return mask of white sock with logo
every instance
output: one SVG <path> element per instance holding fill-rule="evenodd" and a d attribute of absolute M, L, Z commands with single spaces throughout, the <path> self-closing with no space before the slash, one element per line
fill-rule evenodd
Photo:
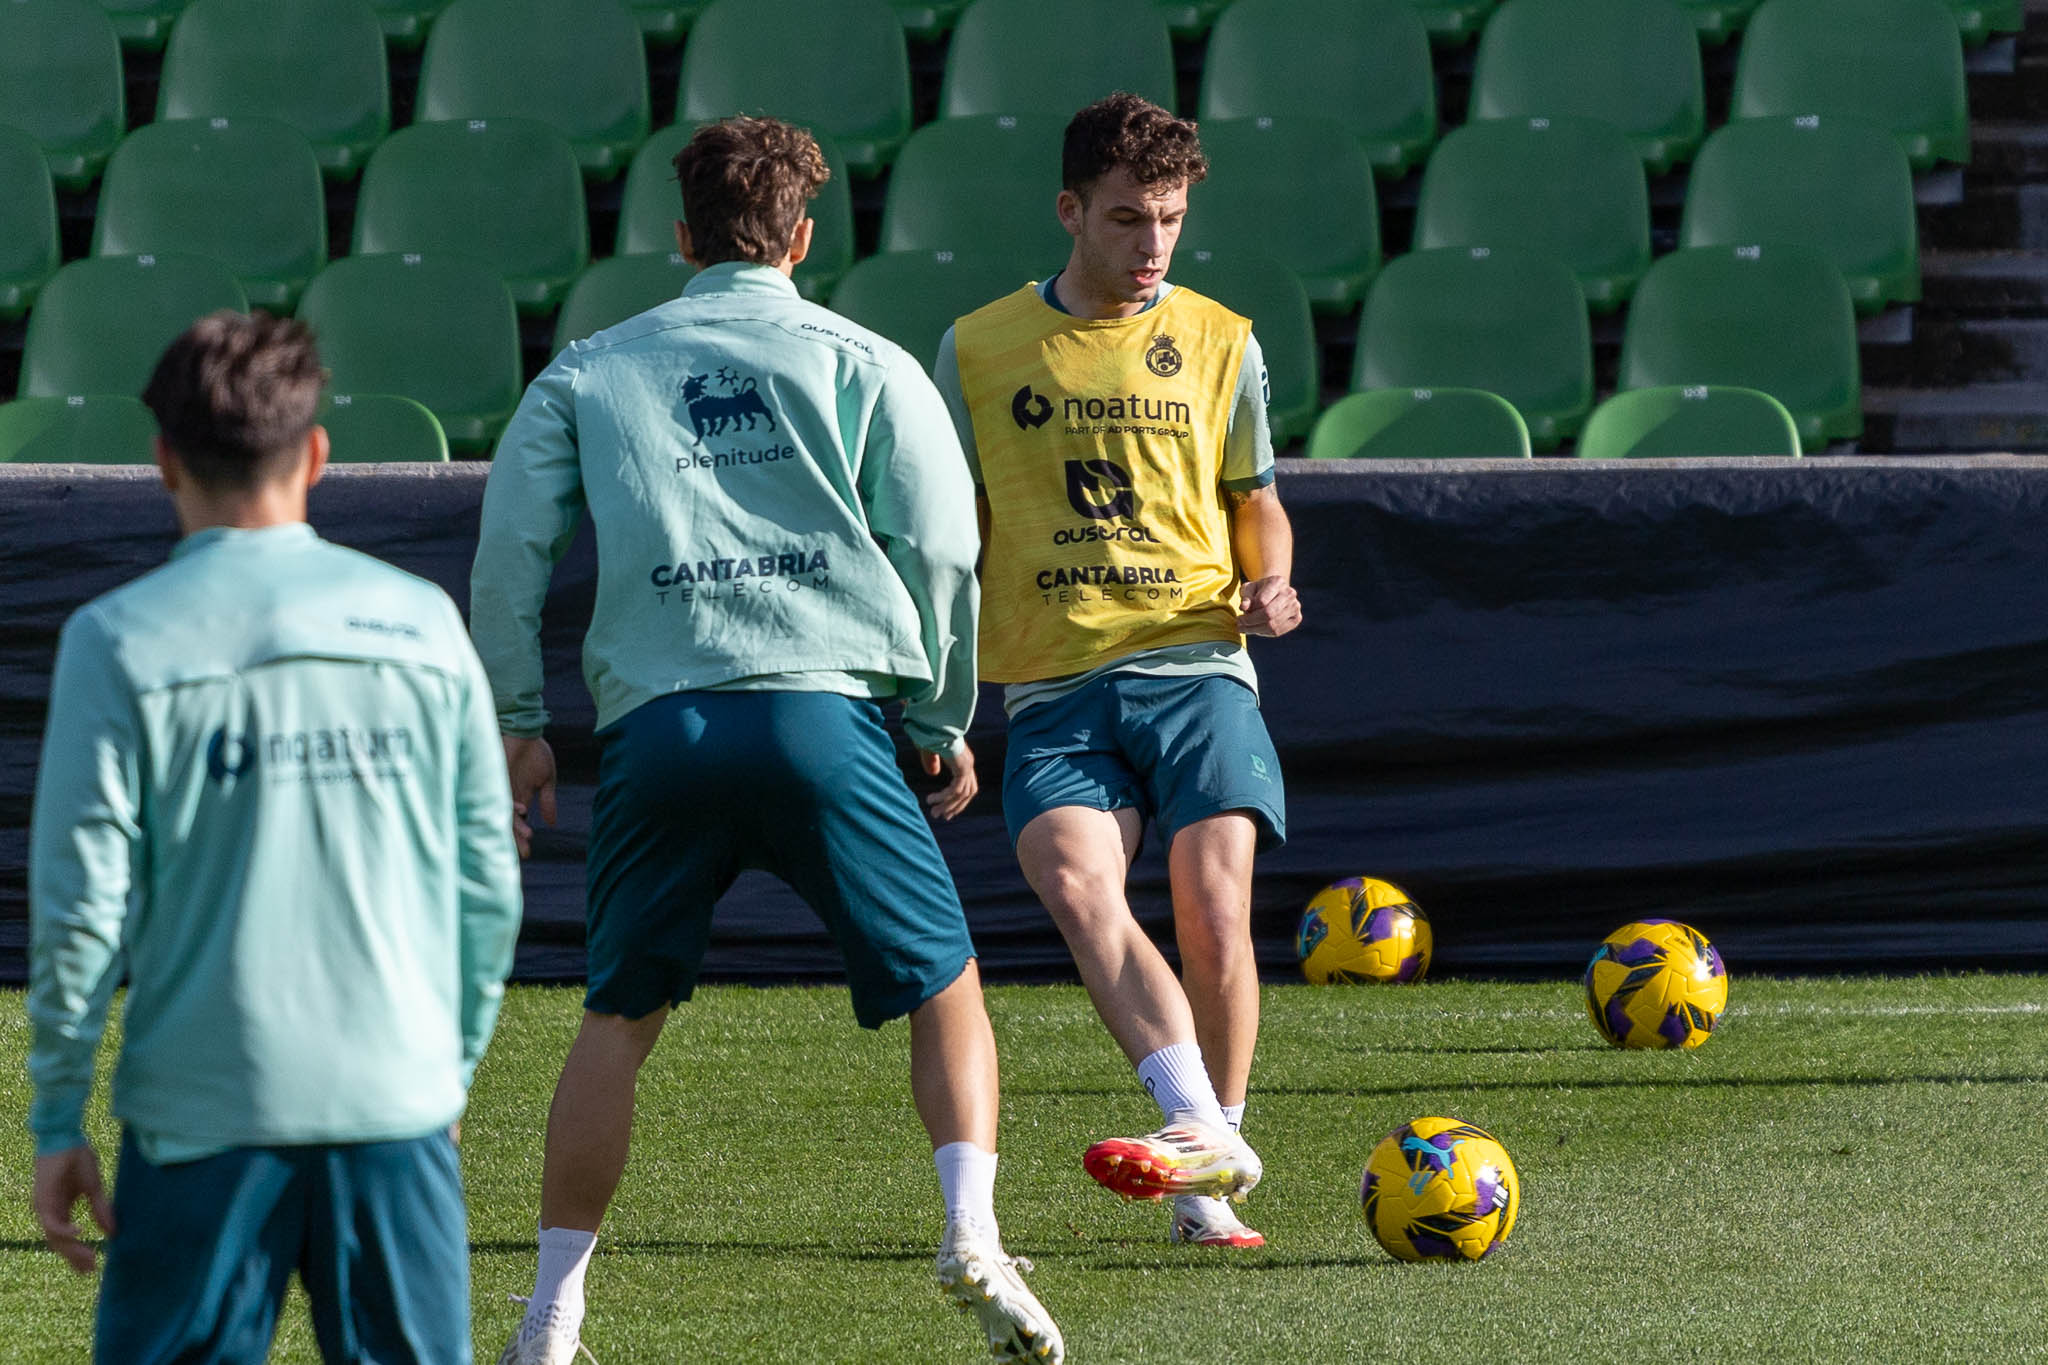
<path fill-rule="evenodd" d="M 956 1141 L 936 1148 L 933 1155 L 938 1174 L 948 1223 L 964 1227 L 971 1226 L 993 1237 L 998 1234 L 993 1202 L 994 1185 L 998 1159 L 996 1154 L 967 1141 Z"/>
<path fill-rule="evenodd" d="M 1197 1044 L 1190 1042 L 1169 1045 L 1152 1053 L 1139 1062 L 1136 1069 L 1139 1079 L 1161 1109 L 1168 1124 L 1191 1120 L 1220 1128 L 1225 1126 L 1225 1119 Z"/>
<path fill-rule="evenodd" d="M 529 1321 L 538 1319 L 553 1308 L 561 1319 L 580 1321 L 585 1311 L 584 1280 L 596 1240 L 596 1232 L 567 1228 L 541 1228 L 538 1235 L 539 1257 L 535 1288 L 526 1315 Z"/>
<path fill-rule="evenodd" d="M 1232 1132 L 1241 1132 L 1246 1105 L 1244 1101 L 1236 1104 L 1221 1106 L 1225 1122 Z"/>

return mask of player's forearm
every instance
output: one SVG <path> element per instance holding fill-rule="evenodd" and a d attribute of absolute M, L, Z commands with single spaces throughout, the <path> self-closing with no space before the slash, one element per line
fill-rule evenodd
<path fill-rule="evenodd" d="M 1257 490 L 1233 509 L 1232 520 L 1234 550 L 1241 575 L 1248 583 L 1272 577 L 1291 581 L 1294 542 L 1290 521 L 1279 499 L 1269 487 Z"/>

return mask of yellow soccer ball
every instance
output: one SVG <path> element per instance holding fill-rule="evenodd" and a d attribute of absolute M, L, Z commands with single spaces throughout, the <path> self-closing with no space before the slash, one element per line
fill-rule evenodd
<path fill-rule="evenodd" d="M 1633 1049 L 1696 1048 L 1709 1037 L 1727 1006 L 1729 982 L 1720 954 L 1704 936 L 1690 926 L 1664 919 L 1649 919 L 1624 925 L 1606 938 L 1589 963 L 1584 976 L 1587 1010 L 1594 1025 L 1611 1045 Z"/>
<path fill-rule="evenodd" d="M 1341 982 L 1382 983 L 1419 981 L 1428 969 L 1434 940 L 1428 916 L 1395 884 L 1374 878 L 1358 877 L 1335 882 L 1310 898 L 1297 932 L 1297 954 L 1305 977 L 1314 984 Z"/>
<path fill-rule="evenodd" d="M 1376 1146 L 1366 1164 L 1361 1186 L 1362 1210 L 1375 1238 L 1390 1254 L 1405 1261 L 1482 1259 L 1499 1246 L 1512 1231 L 1520 1206 L 1519 1176 L 1505 1149 L 1489 1132 L 1452 1118 L 1424 1116 L 1393 1131 Z"/>

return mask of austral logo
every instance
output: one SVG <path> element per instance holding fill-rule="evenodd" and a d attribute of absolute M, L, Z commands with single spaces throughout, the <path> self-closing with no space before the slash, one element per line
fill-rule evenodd
<path fill-rule="evenodd" d="M 684 383 L 682 394 L 698 439 L 721 435 L 730 430 L 756 430 L 757 423 L 765 421 L 767 431 L 777 431 L 776 419 L 759 394 L 757 380 L 750 376 L 742 378 L 735 370 L 722 366 L 712 376 L 692 375 Z M 719 391 L 711 391 L 714 383 Z"/>
<path fill-rule="evenodd" d="M 1013 418 L 1020 430 L 1029 430 L 1041 427 L 1051 418 L 1053 411 L 1051 401 L 1043 395 L 1036 393 L 1027 385 L 1018 390 L 1013 396 L 1011 407 Z"/>
<path fill-rule="evenodd" d="M 1182 369 L 1183 359 L 1171 336 L 1162 334 L 1154 338 L 1145 355 L 1146 364 L 1154 374 L 1169 379 Z"/>
<path fill-rule="evenodd" d="M 1135 513 L 1135 496 L 1131 477 L 1124 468 L 1108 459 L 1068 460 L 1065 465 L 1067 495 L 1072 506 L 1079 514 L 1093 519 L 1106 520 L 1132 517 Z"/>

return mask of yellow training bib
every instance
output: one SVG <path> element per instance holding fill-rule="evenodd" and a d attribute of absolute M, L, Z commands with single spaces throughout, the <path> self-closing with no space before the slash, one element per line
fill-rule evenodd
<path fill-rule="evenodd" d="M 955 342 L 962 388 L 971 416 L 991 521 L 983 568 L 979 671 L 988 682 L 1025 682 L 1077 673 L 1132 653 L 1175 644 L 1239 641 L 1234 595 L 1238 580 L 1220 482 L 1227 427 L 1251 323 L 1208 299 L 1177 287 L 1158 305 L 1129 318 L 1082 320 L 1046 304 L 1033 284 L 990 304 L 956 323 Z"/>

